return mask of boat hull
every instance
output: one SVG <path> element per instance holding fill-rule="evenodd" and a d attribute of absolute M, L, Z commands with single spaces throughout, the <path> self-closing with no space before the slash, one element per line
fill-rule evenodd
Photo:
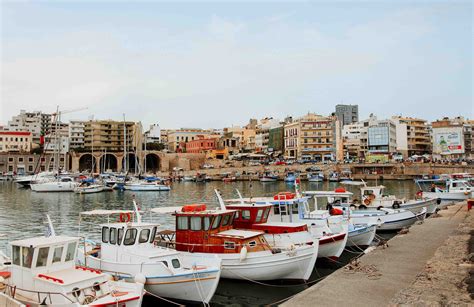
<path fill-rule="evenodd" d="M 325 236 L 319 239 L 319 245 L 318 258 L 325 258 L 336 259 L 340 257 L 343 252 L 347 242 L 348 238 L 347 233 L 341 233 L 337 234 Z"/>
<path fill-rule="evenodd" d="M 248 280 L 260 280 L 260 281 L 285 279 L 290 280 L 308 280 L 314 268 L 318 253 L 317 246 L 311 246 L 307 245 L 284 250 L 273 253 L 270 251 L 256 252 L 248 253 L 244 260 L 240 260 L 241 254 L 217 254 L 222 260 L 222 278 Z"/>
<path fill-rule="evenodd" d="M 31 186 L 31 190 L 35 192 L 73 192 L 74 190 L 78 185 L 77 183 L 71 182 L 59 183 L 61 182 L 47 182 L 45 183 L 33 183 L 29 186 Z"/>
<path fill-rule="evenodd" d="M 372 242 L 374 240 L 377 228 L 376 225 L 365 225 L 359 228 L 356 224 L 354 228 L 349 230 L 347 243 L 346 246 L 351 247 L 362 247 L 369 246 Z"/>
<path fill-rule="evenodd" d="M 168 186 L 159 186 L 161 185 L 153 186 L 142 186 L 124 185 L 124 187 L 122 187 L 126 190 L 135 191 L 170 191 L 170 187 Z"/>

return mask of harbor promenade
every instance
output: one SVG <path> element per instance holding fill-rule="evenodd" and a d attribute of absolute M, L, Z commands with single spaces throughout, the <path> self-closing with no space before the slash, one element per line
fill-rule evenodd
<path fill-rule="evenodd" d="M 286 307 L 319 305 L 324 306 L 383 306 L 399 304 L 438 304 L 441 296 L 448 305 L 451 303 L 465 305 L 469 305 L 470 299 L 467 292 L 455 285 L 463 283 L 463 278 L 468 276 L 471 264 L 459 265 L 453 262 L 460 249 L 467 257 L 468 251 L 467 242 L 460 242 L 455 256 L 447 252 L 437 256 L 443 258 L 445 262 L 450 263 L 446 270 L 439 276 L 453 279 L 456 270 L 461 270 L 461 277 L 456 281 L 440 282 L 438 278 L 428 278 L 423 287 L 419 287 L 417 295 L 407 300 L 411 296 L 405 295 L 404 299 L 400 299 L 401 294 L 408 293 L 419 277 L 430 273 L 430 267 L 429 263 L 439 248 L 449 243 L 454 235 L 460 232 L 458 228 L 468 221 L 472 224 L 472 210 L 468 212 L 465 203 L 459 203 L 439 212 L 439 216 L 427 219 L 422 225 L 413 225 L 406 234 L 400 234 L 388 242 L 388 247 L 379 247 L 375 250 L 359 258 L 359 263 L 356 267 L 350 264 L 328 276 L 326 279 L 296 295 L 281 305 Z M 414 297 L 423 298 L 423 292 L 429 292 L 427 301 L 420 300 L 413 302 Z M 441 285 L 429 285 L 432 279 Z M 465 235 L 469 236 L 469 230 Z"/>

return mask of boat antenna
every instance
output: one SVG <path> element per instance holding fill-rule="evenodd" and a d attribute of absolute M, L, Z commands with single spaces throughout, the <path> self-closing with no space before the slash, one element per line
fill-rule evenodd
<path fill-rule="evenodd" d="M 49 215 L 48 214 L 46 215 L 48 224 L 46 231 L 46 237 L 54 237 L 56 236 L 55 232 L 54 227 L 51 220 Z"/>
<path fill-rule="evenodd" d="M 214 191 L 218 200 L 219 204 L 221 208 L 221 210 L 226 210 L 226 207 L 223 199 L 222 198 L 221 194 L 220 193 L 217 189 L 214 189 Z"/>
<path fill-rule="evenodd" d="M 239 197 L 241 204 L 244 204 L 244 201 L 242 196 L 239 190 L 237 188 L 235 189 Z"/>
<path fill-rule="evenodd" d="M 134 195 L 133 197 L 133 201 L 134 209 L 137 219 L 137 223 L 140 224 L 141 222 L 141 216 L 139 212 L 138 206 L 136 202 Z"/>

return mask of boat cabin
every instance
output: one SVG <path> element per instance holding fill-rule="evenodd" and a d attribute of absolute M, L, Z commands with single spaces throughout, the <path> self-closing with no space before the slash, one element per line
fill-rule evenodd
<path fill-rule="evenodd" d="M 365 187 L 361 187 L 361 194 L 363 199 L 365 199 L 367 198 L 372 200 L 375 199 L 383 197 L 383 193 L 385 188 L 385 186 L 381 185 L 377 186 Z"/>
<path fill-rule="evenodd" d="M 240 214 L 237 218 L 238 210 L 207 210 L 205 205 L 201 204 L 195 204 L 193 205 L 185 205 L 180 212 L 175 212 L 176 222 L 176 250 L 180 251 L 210 253 L 240 253 L 242 248 L 245 246 L 248 252 L 253 252 L 267 250 L 271 249 L 265 239 L 262 231 L 254 230 L 246 230 L 234 229 L 233 222 L 237 219 L 241 219 Z"/>
<path fill-rule="evenodd" d="M 102 259 L 106 259 L 110 261 L 128 261 L 131 259 L 124 259 L 124 257 L 133 257 L 133 254 L 125 253 L 119 253 L 120 250 L 134 248 L 153 247 L 154 242 L 157 231 L 158 224 L 150 223 L 110 223 L 101 225 L 101 239 L 100 254 Z"/>
<path fill-rule="evenodd" d="M 241 203 L 237 204 L 232 204 L 225 206 L 229 209 L 238 211 L 234 220 L 234 227 L 240 229 L 254 229 L 263 231 L 267 234 L 277 234 L 307 231 L 307 225 L 303 223 L 288 223 L 268 222 L 268 217 L 274 206 L 273 204 L 269 203 L 264 204 L 252 203 Z"/>

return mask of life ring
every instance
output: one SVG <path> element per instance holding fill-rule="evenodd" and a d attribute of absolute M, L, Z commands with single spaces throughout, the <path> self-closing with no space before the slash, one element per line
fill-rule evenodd
<path fill-rule="evenodd" d="M 367 198 L 365 198 L 364 201 L 363 201 L 366 206 L 367 206 L 371 203 L 371 199 Z"/>
<path fill-rule="evenodd" d="M 120 222 L 123 223 L 127 223 L 131 221 L 131 214 L 129 213 L 121 213 L 120 216 Z"/>
<path fill-rule="evenodd" d="M 421 190 L 417 192 L 416 195 L 416 196 L 421 198 L 423 195 L 423 191 Z"/>
<path fill-rule="evenodd" d="M 366 208 L 368 207 L 364 205 L 360 205 L 359 208 L 359 209 L 364 210 L 368 209 Z"/>
<path fill-rule="evenodd" d="M 399 209 L 400 207 L 400 203 L 398 201 L 394 201 L 393 205 L 392 203 L 392 208 L 395 209 Z"/>
<path fill-rule="evenodd" d="M 371 201 L 375 199 L 376 197 L 373 193 L 371 194 L 369 194 L 368 197 L 370 200 Z"/>

